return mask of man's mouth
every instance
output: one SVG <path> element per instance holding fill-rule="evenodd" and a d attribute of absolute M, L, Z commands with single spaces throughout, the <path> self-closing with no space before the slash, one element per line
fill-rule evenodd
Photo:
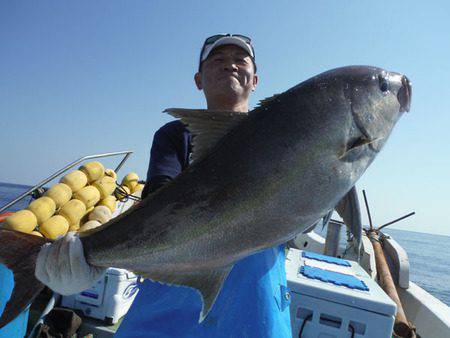
<path fill-rule="evenodd" d="M 238 79 L 238 76 L 235 74 L 225 74 L 222 76 L 220 76 L 220 79 L 226 79 L 231 78 Z"/>

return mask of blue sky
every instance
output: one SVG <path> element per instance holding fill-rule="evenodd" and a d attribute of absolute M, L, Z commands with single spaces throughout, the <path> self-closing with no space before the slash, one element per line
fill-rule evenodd
<path fill-rule="evenodd" d="M 350 64 L 369 64 L 406 74 L 413 83 L 412 111 L 403 117 L 385 148 L 357 185 L 367 190 L 375 223 L 381 224 L 415 210 L 416 215 L 395 227 L 410 230 L 450 235 L 450 148 L 449 143 L 450 113 L 450 4 L 446 1 L 237 1 L 162 1 L 22 1 L 0 2 L 0 134 L 2 159 L 0 181 L 13 183 L 32 184 L 82 155 L 130 149 L 135 151 L 124 172 L 135 171 L 145 178 L 153 133 L 172 118 L 160 112 L 167 107 L 205 108 L 204 98 L 193 83 L 200 48 L 205 37 L 218 33 L 239 33 L 251 36 L 255 45 L 260 83 L 251 101 L 252 108 L 261 99 L 283 91 L 312 76 L 329 69 Z"/>

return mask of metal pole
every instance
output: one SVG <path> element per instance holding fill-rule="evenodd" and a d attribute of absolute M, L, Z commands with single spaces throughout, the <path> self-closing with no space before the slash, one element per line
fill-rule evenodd
<path fill-rule="evenodd" d="M 412 212 L 406 215 L 396 219 L 383 225 L 379 227 L 378 226 L 378 231 L 387 226 L 395 223 L 406 218 L 411 216 L 415 214 L 415 212 Z"/>
<path fill-rule="evenodd" d="M 369 207 L 366 195 L 365 190 L 363 190 L 363 194 L 366 208 L 369 220 L 370 228 L 372 231 L 373 229 L 373 225 L 372 221 Z"/>
<path fill-rule="evenodd" d="M 328 223 L 327 232 L 325 246 L 324 250 L 324 254 L 330 256 L 336 257 L 338 255 L 340 236 L 341 225 L 342 224 L 331 221 Z"/>

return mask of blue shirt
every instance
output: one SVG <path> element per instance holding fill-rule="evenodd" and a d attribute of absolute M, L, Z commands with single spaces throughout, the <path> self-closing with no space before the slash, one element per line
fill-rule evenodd
<path fill-rule="evenodd" d="M 164 285 L 147 280 L 140 285 L 140 290 L 133 304 L 118 331 L 116 337 L 239 337 L 291 337 L 289 305 L 290 299 L 286 285 L 285 258 L 284 245 L 256 253 L 237 262 L 226 279 L 216 301 L 206 319 L 199 325 L 198 320 L 202 305 L 200 295 L 196 290 L 186 287 Z M 181 122 L 176 121 L 167 124 L 156 132 L 152 147 L 147 182 L 156 176 L 167 176 L 173 178 L 189 165 L 190 143 L 192 137 Z"/>

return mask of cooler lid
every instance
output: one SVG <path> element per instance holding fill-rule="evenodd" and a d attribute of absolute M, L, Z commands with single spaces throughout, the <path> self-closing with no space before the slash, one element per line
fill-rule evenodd
<path fill-rule="evenodd" d="M 358 263 L 318 254 L 296 250 L 288 255 L 289 261 L 289 267 L 287 267 L 287 274 L 289 286 L 292 292 L 294 292 L 325 300 L 390 316 L 395 315 L 396 311 L 396 305 L 381 288 L 362 268 Z M 339 261 L 344 261 L 349 264 L 335 264 L 343 262 Z"/>

